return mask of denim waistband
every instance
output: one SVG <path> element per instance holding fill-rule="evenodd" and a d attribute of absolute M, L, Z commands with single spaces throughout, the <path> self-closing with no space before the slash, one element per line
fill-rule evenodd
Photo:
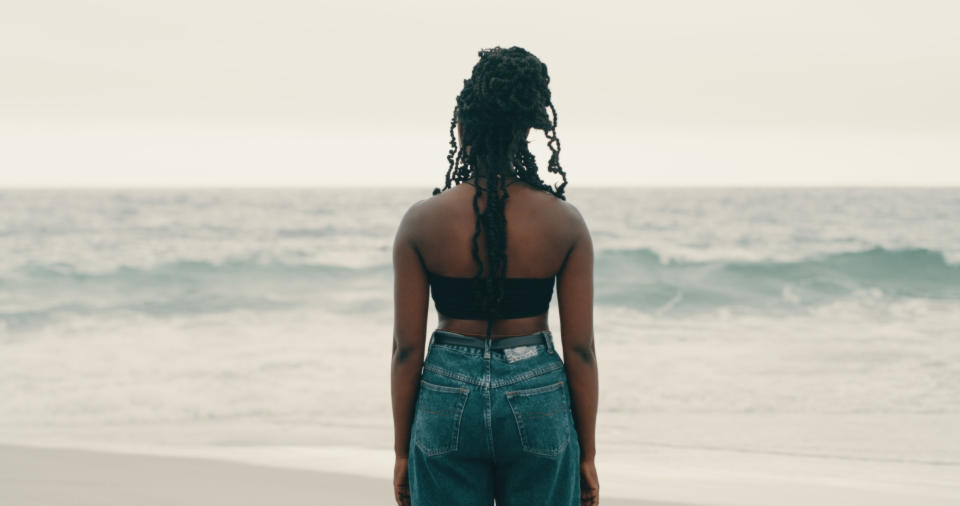
<path fill-rule="evenodd" d="M 515 336 L 493 339 L 466 335 L 444 330 L 438 329 L 431 333 L 428 351 L 423 366 L 423 375 L 434 374 L 475 385 L 497 388 L 552 372 L 565 366 L 554 346 L 551 331 L 541 331 L 523 336 Z M 529 343 L 501 349 L 492 349 L 491 342 L 527 337 Z M 469 345 L 442 342 L 444 338 L 439 336 L 456 337 L 458 342 L 463 339 L 472 339 Z"/>
<path fill-rule="evenodd" d="M 494 339 L 488 339 L 475 336 L 471 336 L 441 329 L 437 329 L 432 332 L 430 343 L 431 347 L 435 342 L 439 344 L 449 344 L 483 350 L 484 359 L 489 357 L 490 352 L 522 346 L 528 346 L 543 345 L 550 353 L 554 353 L 554 345 L 551 332 L 547 330 L 520 336 L 512 336 Z M 439 340 L 449 339 L 449 343 L 437 342 Z"/>
<path fill-rule="evenodd" d="M 546 330 L 530 334 L 518 336 L 512 336 L 493 339 L 489 344 L 490 350 L 499 350 L 521 346 L 541 345 L 549 345 L 552 340 L 552 334 Z M 442 329 L 438 329 L 434 331 L 433 340 L 443 344 L 451 344 L 481 348 L 485 347 L 485 339 L 474 336 L 470 336 Z"/>

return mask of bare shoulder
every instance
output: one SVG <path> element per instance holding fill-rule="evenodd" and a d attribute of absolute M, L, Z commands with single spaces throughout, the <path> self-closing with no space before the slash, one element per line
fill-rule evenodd
<path fill-rule="evenodd" d="M 430 201 L 429 197 L 412 203 L 403 214 L 402 221 L 408 223 L 413 222 L 422 217 L 427 212 L 428 204 Z"/>
<path fill-rule="evenodd" d="M 572 203 L 566 200 L 557 199 L 561 220 L 564 226 L 572 234 L 574 241 L 585 236 L 589 236 L 589 231 L 585 220 L 579 209 Z"/>
<path fill-rule="evenodd" d="M 408 212 L 414 213 L 419 219 L 421 225 L 426 226 L 433 226 L 446 215 L 461 207 L 458 202 L 460 200 L 459 191 L 454 187 L 437 194 L 429 196 L 414 203 Z"/>
<path fill-rule="evenodd" d="M 573 222 L 584 224 L 586 223 L 580 211 L 574 204 L 567 200 L 556 199 L 565 217 Z"/>
<path fill-rule="evenodd" d="M 428 211 L 428 204 L 430 197 L 416 201 L 411 204 L 404 212 L 400 220 L 397 232 L 397 237 L 404 237 L 409 239 L 415 237 L 424 220 L 427 219 Z"/>
<path fill-rule="evenodd" d="M 458 201 L 462 200 L 460 191 L 454 192 L 452 188 L 438 194 L 429 196 L 412 203 L 405 212 L 402 218 L 400 227 L 404 230 L 406 235 L 417 243 L 422 237 L 430 231 L 436 231 L 438 227 L 448 224 L 450 218 L 463 211 L 464 206 Z M 473 207 L 467 206 L 471 213 Z"/>

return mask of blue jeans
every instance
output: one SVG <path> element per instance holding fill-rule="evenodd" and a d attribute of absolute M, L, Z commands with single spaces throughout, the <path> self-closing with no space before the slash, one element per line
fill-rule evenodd
<path fill-rule="evenodd" d="M 408 468 L 412 506 L 491 506 L 495 499 L 498 506 L 580 505 L 579 463 L 580 447 L 571 409 L 569 389 L 564 363 L 557 354 L 549 331 L 539 332 L 543 343 L 496 350 L 489 347 L 490 340 L 473 338 L 485 345 L 481 348 L 435 342 L 438 332 L 461 336 L 438 328 L 431 336 L 423 368 L 410 437 Z"/>

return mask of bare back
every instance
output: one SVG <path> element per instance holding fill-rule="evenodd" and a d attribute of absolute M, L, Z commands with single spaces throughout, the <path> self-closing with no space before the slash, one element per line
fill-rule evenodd
<path fill-rule="evenodd" d="M 507 224 L 506 278 L 544 278 L 561 274 L 564 263 L 580 235 L 582 218 L 570 204 L 548 193 L 531 187 L 522 182 L 507 186 L 509 196 L 503 205 Z M 475 277 L 478 268 L 472 252 L 476 221 L 473 204 L 476 188 L 469 184 L 462 184 L 421 202 L 414 236 L 416 247 L 426 270 L 433 273 L 453 277 Z M 499 320 L 495 322 L 492 333 L 494 337 L 531 334 L 541 330 L 549 330 L 545 313 L 537 316 Z M 486 321 L 455 319 L 439 314 L 439 328 L 470 335 L 482 336 L 486 328 Z M 478 237 L 478 252 L 486 269 L 487 264 L 485 236 L 481 233 Z M 480 212 L 486 207 L 486 192 L 482 191 L 478 203 Z"/>

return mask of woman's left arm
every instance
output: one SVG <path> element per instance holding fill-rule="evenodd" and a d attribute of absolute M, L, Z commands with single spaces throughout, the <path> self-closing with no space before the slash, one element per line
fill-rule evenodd
<path fill-rule="evenodd" d="M 426 329 L 429 289 L 423 264 L 416 246 L 415 235 L 420 201 L 410 207 L 403 217 L 396 234 L 393 250 L 394 280 L 394 325 L 391 370 L 391 390 L 394 422 L 395 452 L 398 459 L 407 457 L 414 403 L 418 390 L 425 349 Z"/>

